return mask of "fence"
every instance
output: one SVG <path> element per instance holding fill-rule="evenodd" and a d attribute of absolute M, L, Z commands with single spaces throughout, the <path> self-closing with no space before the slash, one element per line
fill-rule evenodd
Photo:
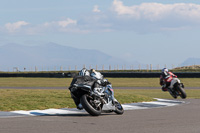
<path fill-rule="evenodd" d="M 65 66 L 55 66 L 51 67 L 43 66 L 25 67 L 15 67 L 9 68 L 11 67 L 4 68 L 6 67 L 0 67 L 0 71 L 11 72 L 31 72 L 52 71 L 77 71 L 83 68 L 92 69 L 92 68 L 98 70 L 146 70 L 147 72 L 150 71 L 155 70 L 159 70 L 165 67 L 170 69 L 174 69 L 174 68 L 179 65 L 173 65 L 173 64 L 169 66 L 165 65 L 161 65 L 145 64 L 147 65 L 141 64 L 137 64 L 139 65 L 83 65 Z"/>

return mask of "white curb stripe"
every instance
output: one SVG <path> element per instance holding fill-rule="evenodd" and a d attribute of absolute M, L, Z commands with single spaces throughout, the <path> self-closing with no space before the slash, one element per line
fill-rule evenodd
<path fill-rule="evenodd" d="M 158 108 L 163 107 L 174 106 L 179 105 L 185 103 L 184 101 L 169 100 L 165 99 L 162 99 L 154 98 L 158 100 L 157 101 L 151 102 L 143 102 L 139 103 L 125 104 L 122 105 L 125 111 L 126 110 L 134 110 L 143 109 Z M 65 108 L 63 109 L 53 109 L 39 110 L 35 110 L 25 111 L 21 110 L 17 111 L 12 111 L 10 112 L 20 114 L 24 115 L 33 116 L 52 115 L 66 115 L 75 114 L 86 113 L 86 111 L 85 110 L 71 109 Z"/>
<path fill-rule="evenodd" d="M 158 101 L 148 102 L 135 103 L 122 105 L 125 111 L 126 110 L 131 110 L 144 109 L 157 108 L 170 106 L 174 106 L 185 103 L 184 101 L 170 100 L 164 99 L 154 98 Z"/>

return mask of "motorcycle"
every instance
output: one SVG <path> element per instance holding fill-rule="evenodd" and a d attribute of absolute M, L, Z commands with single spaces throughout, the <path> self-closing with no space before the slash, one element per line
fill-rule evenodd
<path fill-rule="evenodd" d="M 71 95 L 77 106 L 77 104 L 81 103 L 83 107 L 89 114 L 93 116 L 97 116 L 101 115 L 102 112 L 111 113 L 109 112 L 114 112 L 117 114 L 123 114 L 124 112 L 124 110 L 120 103 L 114 98 L 114 92 L 112 88 L 112 85 L 108 82 L 103 89 L 103 94 L 105 95 L 96 95 L 98 94 L 94 93 L 93 88 L 95 81 L 94 79 L 89 76 L 78 76 L 74 78 L 73 78 L 72 82 L 69 88 Z"/>
<path fill-rule="evenodd" d="M 168 90 L 172 97 L 176 99 L 179 95 L 182 99 L 185 99 L 187 97 L 186 92 L 185 92 L 183 83 L 181 83 L 181 81 L 177 78 L 173 78 L 171 82 L 171 86 L 170 84 L 171 87 L 168 87 Z"/>

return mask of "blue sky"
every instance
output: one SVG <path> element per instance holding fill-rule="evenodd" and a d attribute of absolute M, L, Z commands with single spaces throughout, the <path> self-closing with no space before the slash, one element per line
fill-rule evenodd
<path fill-rule="evenodd" d="M 71 0 L 61 0 L 57 1 L 53 0 L 36 0 L 32 1 L 22 0 L 7 0 L 5 1 L 1 1 L 0 8 L 0 45 L 4 45 L 8 43 L 17 43 L 25 45 L 40 45 L 50 42 L 54 42 L 62 45 L 71 46 L 76 48 L 93 49 L 97 49 L 110 55 L 130 61 L 137 61 L 145 64 L 162 65 L 167 64 L 167 66 L 178 65 L 190 57 L 200 58 L 199 50 L 200 48 L 200 2 L 195 0 L 176 0 L 172 1 L 156 0 L 142 0 L 138 1 L 122 0 Z"/>

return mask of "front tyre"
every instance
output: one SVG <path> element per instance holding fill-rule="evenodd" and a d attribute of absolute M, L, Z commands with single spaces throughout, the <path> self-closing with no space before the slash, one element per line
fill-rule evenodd
<path fill-rule="evenodd" d="M 92 98 L 94 97 L 89 96 L 88 94 L 84 94 L 80 99 L 80 101 L 83 107 L 90 115 L 95 116 L 99 116 L 100 115 L 102 110 L 100 105 L 94 102 L 96 101 Z"/>
<path fill-rule="evenodd" d="M 115 112 L 114 110 L 115 113 L 120 115 L 124 113 L 124 110 L 122 106 L 119 102 L 115 101 Z"/>
<path fill-rule="evenodd" d="M 181 88 L 179 84 L 177 87 L 177 88 L 180 94 L 180 96 L 183 100 L 184 99 L 187 97 L 186 93 L 182 87 Z"/>
<path fill-rule="evenodd" d="M 177 95 L 173 92 L 170 90 L 169 91 L 170 95 L 175 99 L 177 98 Z"/>

